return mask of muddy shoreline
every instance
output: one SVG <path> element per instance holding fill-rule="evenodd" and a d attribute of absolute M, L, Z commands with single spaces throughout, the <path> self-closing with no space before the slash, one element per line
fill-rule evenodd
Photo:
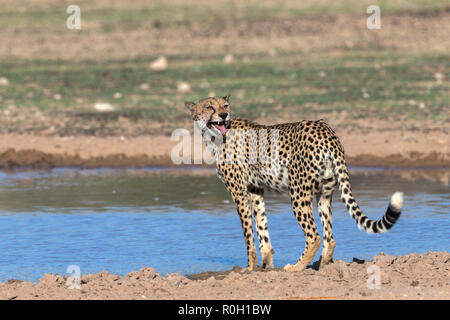
<path fill-rule="evenodd" d="M 396 257 L 381 253 L 374 257 L 372 261 L 365 261 L 354 258 L 352 262 L 337 260 L 319 270 L 310 267 L 300 272 L 289 273 L 279 269 L 247 271 L 236 266 L 231 270 L 220 272 L 206 272 L 186 277 L 176 273 L 162 276 L 153 268 L 145 267 L 138 271 L 131 272 L 122 277 L 104 271 L 94 274 L 81 275 L 79 288 L 68 289 L 67 276 L 46 274 L 36 283 L 12 279 L 5 283 L 0 283 L 0 299 L 14 300 L 19 299 L 148 299 L 156 300 L 177 299 L 205 300 L 226 299 L 269 299 L 273 300 L 314 299 L 450 299 L 450 281 L 448 275 L 450 271 L 450 254 L 446 252 L 429 252 L 422 254 L 414 253 Z M 374 268 L 377 268 L 379 282 L 371 277 Z"/>
<path fill-rule="evenodd" d="M 0 134 L 0 170 L 9 170 L 20 168 L 42 169 L 60 167 L 71 167 L 94 168 L 104 167 L 117 168 L 121 167 L 138 168 L 159 166 L 178 167 L 171 160 L 172 149 L 181 142 L 172 140 L 170 136 L 160 135 L 150 135 L 133 137 L 115 136 L 104 137 L 84 136 L 75 136 L 69 137 L 9 134 Z M 450 155 L 448 134 L 444 132 L 414 132 L 398 130 L 385 131 L 381 130 L 360 131 L 350 130 L 340 130 L 339 135 L 344 147 L 348 165 L 362 167 L 404 168 L 450 168 Z"/>
<path fill-rule="evenodd" d="M 103 156 L 84 158 L 76 154 L 58 154 L 48 153 L 37 150 L 17 150 L 11 148 L 0 154 L 0 169 L 6 171 L 23 168 L 38 169 L 60 168 L 65 167 L 96 168 L 129 168 L 162 167 L 181 167 L 172 162 L 169 155 L 164 155 L 150 156 L 145 154 L 135 155 L 128 155 L 121 153 L 116 153 Z M 428 154 L 412 153 L 408 155 L 394 154 L 384 157 L 368 154 L 363 154 L 351 157 L 346 157 L 349 165 L 359 167 L 405 168 L 450 168 L 450 161 L 446 159 L 444 155 L 433 152 Z M 210 165 L 203 165 L 203 167 L 214 167 Z"/>

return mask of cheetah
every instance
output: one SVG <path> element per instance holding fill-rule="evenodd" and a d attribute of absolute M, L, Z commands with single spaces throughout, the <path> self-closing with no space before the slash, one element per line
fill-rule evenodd
<path fill-rule="evenodd" d="M 264 190 L 288 192 L 295 217 L 305 236 L 305 245 L 303 253 L 295 265 L 284 265 L 285 271 L 301 271 L 313 260 L 322 242 L 313 217 L 312 206 L 315 197 L 320 218 L 323 227 L 323 247 L 319 262 L 319 268 L 331 261 L 336 244 L 333 238 L 331 205 L 333 191 L 338 187 L 343 201 L 349 213 L 360 229 L 368 233 L 386 233 L 399 219 L 403 203 L 403 193 L 397 192 L 392 195 L 386 212 L 380 220 L 374 221 L 363 214 L 353 195 L 343 148 L 333 129 L 323 120 L 288 123 L 266 126 L 254 123 L 250 121 L 231 117 L 230 95 L 223 97 L 212 97 L 203 99 L 198 102 L 185 102 L 197 129 L 201 132 L 206 145 L 212 152 L 216 163 L 217 174 L 228 190 L 235 204 L 242 226 L 247 250 L 248 270 L 254 270 L 258 265 L 253 228 L 254 218 L 262 259 L 261 268 L 273 268 L 273 256 L 275 252 L 270 241 L 264 201 Z"/>

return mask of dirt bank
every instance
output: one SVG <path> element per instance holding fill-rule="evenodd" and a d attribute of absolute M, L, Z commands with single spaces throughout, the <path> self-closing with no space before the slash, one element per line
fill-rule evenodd
<path fill-rule="evenodd" d="M 0 168 L 6 170 L 18 167 L 47 168 L 52 167 L 77 166 L 86 167 L 135 167 L 158 166 L 173 166 L 170 155 L 173 147 L 179 143 L 164 135 L 150 135 L 134 137 L 107 137 L 77 136 L 67 137 L 9 134 L 1 134 L 0 139 Z M 388 130 L 348 130 L 342 129 L 337 132 L 344 146 L 348 163 L 355 166 L 382 167 L 437 167 L 450 168 L 449 144 L 448 133 L 443 131 L 404 131 L 400 129 Z"/>
<path fill-rule="evenodd" d="M 429 252 L 425 254 L 412 254 L 396 257 L 380 253 L 370 263 L 355 259 L 350 263 L 338 260 L 318 271 L 311 268 L 295 273 L 288 273 L 278 269 L 274 270 L 247 272 L 237 267 L 225 272 L 207 272 L 186 277 L 176 274 L 170 274 L 165 277 L 160 276 L 154 269 L 146 267 L 138 271 L 131 272 L 123 277 L 111 274 L 105 271 L 95 274 L 82 275 L 80 289 L 67 289 L 67 276 L 47 274 L 40 279 L 39 283 L 23 282 L 19 280 L 10 280 L 5 284 L 0 284 L 0 299 L 325 299 L 450 299 L 450 254 L 446 252 Z M 378 266 L 380 278 L 379 287 L 370 289 L 367 284 L 370 276 L 374 275 L 374 270 L 368 268 L 374 265 Z"/>

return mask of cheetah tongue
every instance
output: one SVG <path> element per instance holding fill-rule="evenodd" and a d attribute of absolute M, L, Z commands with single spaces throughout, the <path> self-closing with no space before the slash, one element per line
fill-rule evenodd
<path fill-rule="evenodd" d="M 225 135 L 226 133 L 226 129 L 225 125 L 218 125 L 214 124 L 215 127 L 220 131 L 222 135 Z"/>

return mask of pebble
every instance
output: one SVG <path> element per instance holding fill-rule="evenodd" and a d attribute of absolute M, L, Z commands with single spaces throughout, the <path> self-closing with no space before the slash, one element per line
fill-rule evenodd
<path fill-rule="evenodd" d="M 226 54 L 223 60 L 223 62 L 226 64 L 231 64 L 233 62 L 234 58 L 231 54 Z"/>
<path fill-rule="evenodd" d="M 191 91 L 191 87 L 190 87 L 189 83 L 185 82 L 181 82 L 179 83 L 178 83 L 177 87 L 177 91 L 180 93 L 187 93 Z"/>
<path fill-rule="evenodd" d="M 145 91 L 149 90 L 150 88 L 149 84 L 147 83 L 143 83 L 139 85 L 139 89 Z"/>
<path fill-rule="evenodd" d="M 157 71 L 162 71 L 167 69 L 168 67 L 168 62 L 166 57 L 165 56 L 161 56 L 149 64 L 149 68 L 152 70 Z"/>
<path fill-rule="evenodd" d="M 0 86 L 7 86 L 11 83 L 9 81 L 6 77 L 0 77 Z"/>
<path fill-rule="evenodd" d="M 115 110 L 114 106 L 108 103 L 98 103 L 94 104 L 94 109 L 100 112 L 110 112 Z"/>

